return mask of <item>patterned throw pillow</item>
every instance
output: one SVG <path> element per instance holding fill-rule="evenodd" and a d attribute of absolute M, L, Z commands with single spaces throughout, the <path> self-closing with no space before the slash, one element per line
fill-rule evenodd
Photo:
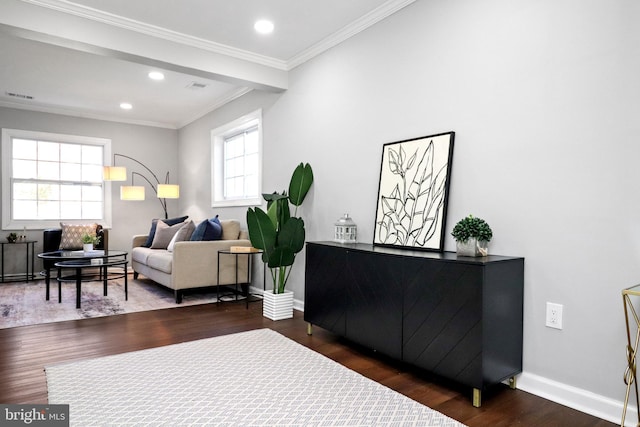
<path fill-rule="evenodd" d="M 74 224 L 60 223 L 62 230 L 60 246 L 60 250 L 77 250 L 82 249 L 83 245 L 82 240 L 82 236 L 85 234 L 96 235 L 96 232 L 98 224 Z"/>

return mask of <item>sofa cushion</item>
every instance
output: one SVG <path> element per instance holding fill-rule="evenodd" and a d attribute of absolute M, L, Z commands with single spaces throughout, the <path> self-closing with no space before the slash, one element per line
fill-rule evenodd
<path fill-rule="evenodd" d="M 218 216 L 214 218 L 202 221 L 195 229 L 191 237 L 190 241 L 203 241 L 220 240 L 222 236 L 222 228 L 219 221 Z"/>
<path fill-rule="evenodd" d="M 229 220 L 224 220 L 220 221 L 222 229 L 222 240 L 235 240 L 239 239 L 241 230 L 240 221 L 233 219 Z"/>
<path fill-rule="evenodd" d="M 173 237 L 167 248 L 168 251 L 172 252 L 174 246 L 176 242 L 181 241 L 186 241 L 190 240 L 190 238 L 195 229 L 195 225 L 192 219 L 188 221 L 183 225 L 180 229 Z"/>
<path fill-rule="evenodd" d="M 84 234 L 96 235 L 96 232 L 98 224 L 95 223 L 91 224 L 70 224 L 60 222 L 62 232 L 60 244 L 60 249 L 65 250 L 73 250 L 82 249 L 83 245 L 82 238 Z"/>
<path fill-rule="evenodd" d="M 143 246 L 146 247 L 151 247 L 155 235 L 158 219 L 153 219 L 150 230 L 148 234 L 147 240 Z M 184 222 L 189 216 L 179 217 L 160 220 L 170 226 L 175 224 Z"/>
<path fill-rule="evenodd" d="M 179 223 L 172 225 L 168 225 L 162 221 L 157 222 L 156 232 L 150 249 L 166 249 L 174 236 L 184 225 L 184 223 Z"/>
<path fill-rule="evenodd" d="M 135 247 L 132 249 L 131 258 L 132 260 L 141 264 L 147 265 L 147 263 L 149 255 L 155 251 L 149 248 L 146 248 L 141 246 L 139 247 Z"/>
<path fill-rule="evenodd" d="M 172 270 L 172 266 L 173 254 L 165 250 L 157 249 L 152 250 L 147 259 L 147 266 L 156 270 L 158 270 L 171 275 Z"/>

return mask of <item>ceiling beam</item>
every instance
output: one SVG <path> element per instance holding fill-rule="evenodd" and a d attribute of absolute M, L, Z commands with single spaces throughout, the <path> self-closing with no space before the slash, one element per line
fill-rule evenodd
<path fill-rule="evenodd" d="M 189 43 L 183 43 L 176 39 L 160 38 L 146 32 L 137 31 L 135 27 L 116 26 L 85 16 L 76 15 L 48 7 L 43 7 L 30 0 L 1 0 L 0 5 L 0 31 L 15 36 L 76 50 L 162 68 L 169 70 L 265 91 L 278 92 L 286 90 L 288 86 L 288 74 L 285 67 L 270 66 L 249 60 L 231 56 Z"/>

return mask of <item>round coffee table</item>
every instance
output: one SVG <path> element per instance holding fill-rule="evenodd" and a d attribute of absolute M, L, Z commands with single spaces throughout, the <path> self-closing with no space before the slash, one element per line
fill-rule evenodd
<path fill-rule="evenodd" d="M 44 261 L 46 290 L 46 300 L 50 300 L 50 284 L 51 270 L 58 262 L 77 260 L 103 260 L 103 262 L 107 261 L 125 261 L 128 254 L 126 251 L 116 250 L 97 250 L 86 252 L 81 250 L 75 251 L 68 251 L 61 250 L 57 251 L 47 252 L 38 254 L 37 256 Z M 59 302 L 61 302 L 61 290 L 59 282 L 58 289 Z"/>

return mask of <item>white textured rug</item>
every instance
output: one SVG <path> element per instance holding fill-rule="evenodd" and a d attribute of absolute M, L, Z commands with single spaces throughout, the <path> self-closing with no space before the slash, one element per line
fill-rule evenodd
<path fill-rule="evenodd" d="M 133 280 L 130 275 L 128 285 L 128 301 L 125 300 L 123 279 L 109 281 L 107 298 L 103 296 L 103 282 L 87 282 L 82 284 L 81 308 L 77 310 L 75 301 L 76 295 L 75 283 L 64 283 L 62 290 L 62 303 L 58 303 L 57 281 L 52 280 L 50 300 L 45 299 L 46 291 L 44 280 L 26 282 L 0 283 L 0 329 L 19 326 L 106 316 L 119 314 L 216 302 L 216 290 L 208 290 L 204 292 L 185 294 L 182 304 L 176 304 L 173 291 L 147 279 Z"/>
<path fill-rule="evenodd" d="M 50 404 L 69 404 L 71 425 L 78 426 L 366 426 L 463 426 L 454 420 L 361 375 L 269 329 L 261 329 L 252 331 L 83 361 L 45 367 Z"/>

